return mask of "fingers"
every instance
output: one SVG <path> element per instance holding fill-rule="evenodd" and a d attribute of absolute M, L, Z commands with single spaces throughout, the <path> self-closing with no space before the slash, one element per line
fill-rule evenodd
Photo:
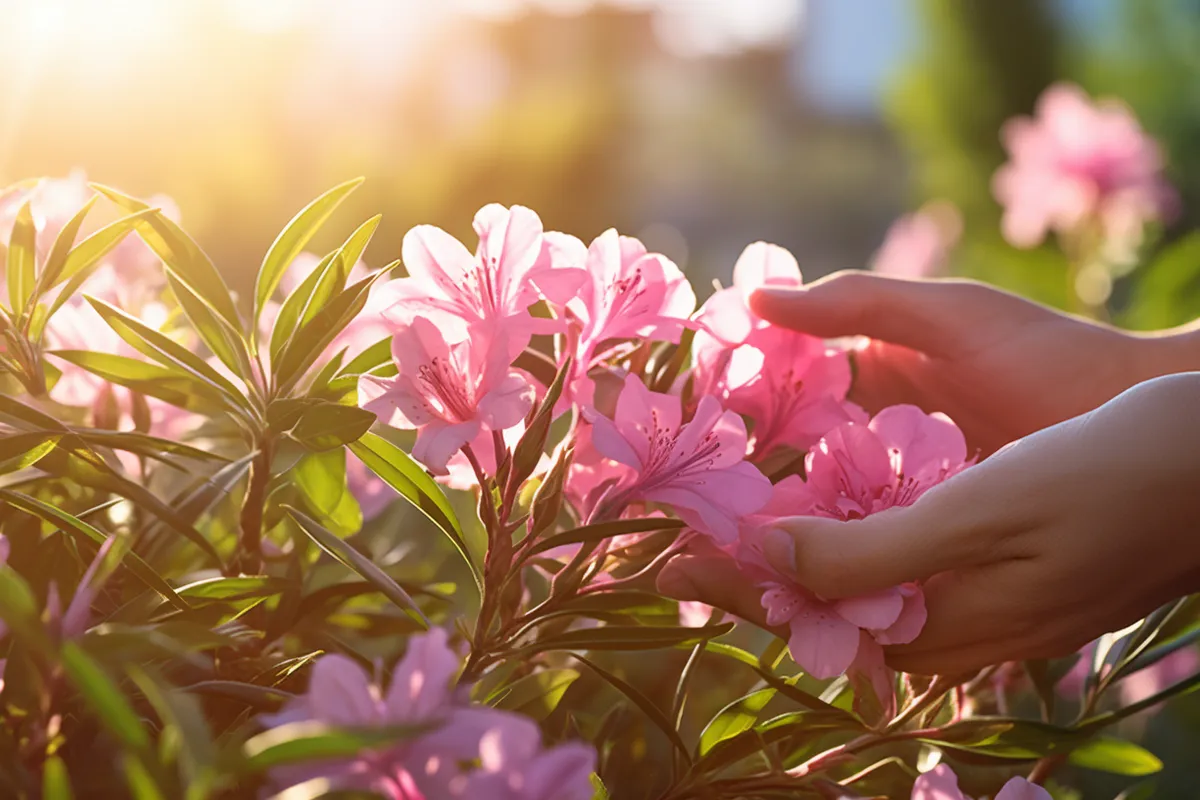
<path fill-rule="evenodd" d="M 680 555 L 668 563 L 657 579 L 658 590 L 663 594 L 684 601 L 701 601 L 765 628 L 765 610 L 761 604 L 762 590 L 746 577 L 727 555 Z"/>
<path fill-rule="evenodd" d="M 906 347 L 934 356 L 951 356 L 962 341 L 965 327 L 978 324 L 980 320 L 1018 314 L 1023 306 L 1035 307 L 1001 291 L 970 281 L 922 281 L 887 277 L 864 272 L 840 272 L 804 287 L 792 288 L 764 287 L 751 294 L 750 304 L 755 313 L 772 323 L 825 338 L 860 335 Z"/>
<path fill-rule="evenodd" d="M 971 496 L 971 481 L 963 482 L 960 488 L 952 486 L 960 479 L 955 478 L 931 491 L 912 506 L 894 508 L 851 522 L 815 517 L 795 517 L 778 520 L 776 528 L 765 537 L 764 552 L 773 567 L 827 600 L 870 593 L 911 581 L 924 580 L 947 570 L 976 566 L 998 556 L 999 545 L 1004 539 L 1004 520 L 992 518 L 996 506 L 988 502 L 988 496 Z"/>

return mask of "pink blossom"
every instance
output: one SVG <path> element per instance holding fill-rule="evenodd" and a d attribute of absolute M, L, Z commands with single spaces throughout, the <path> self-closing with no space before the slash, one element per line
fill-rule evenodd
<path fill-rule="evenodd" d="M 958 778 L 947 764 L 939 764 L 931 770 L 921 775 L 914 784 L 911 800 L 972 800 L 958 788 Z M 1040 786 L 1031 783 L 1024 778 L 1014 777 L 1007 781 L 993 800 L 1052 800 L 1050 793 Z"/>
<path fill-rule="evenodd" d="M 52 582 L 49 587 L 46 604 L 47 616 L 47 626 L 60 640 L 75 639 L 83 635 L 91 625 L 91 605 L 103 584 L 104 576 L 97 580 L 97 574 L 107 555 L 114 545 L 115 539 L 109 538 L 102 544 L 77 585 L 71 600 L 64 613 L 56 584 Z"/>
<path fill-rule="evenodd" d="M 275 768 L 269 774 L 275 787 L 282 788 L 318 777 L 328 778 L 338 790 L 368 790 L 396 800 L 431 800 L 491 796 L 524 800 L 551 800 L 581 796 L 582 787 L 588 786 L 595 755 L 583 745 L 571 744 L 543 749 L 537 725 L 516 714 L 468 704 L 466 694 L 453 686 L 460 662 L 448 645 L 446 631 L 435 629 L 410 639 L 407 653 L 396 667 L 386 694 L 355 661 L 337 654 L 323 656 L 314 665 L 307 694 L 292 699 L 281 712 L 260 717 L 270 727 L 311 720 L 346 728 L 372 728 L 392 726 L 428 726 L 428 731 L 376 750 L 364 751 L 351 758 L 321 760 Z M 468 791 L 477 786 L 511 793 L 483 794 Z M 550 793 L 550 786 L 562 794 Z"/>
<path fill-rule="evenodd" d="M 448 460 L 483 430 L 501 431 L 520 422 L 532 406 L 533 390 L 523 375 L 510 368 L 510 357 L 506 339 L 502 332 L 491 336 L 483 329 L 450 345 L 436 325 L 425 317 L 417 317 L 395 334 L 391 348 L 399 373 L 394 379 L 364 375 L 359 384 L 360 404 L 392 427 L 419 430 L 412 454 L 436 474 L 445 474 Z"/>
<path fill-rule="evenodd" d="M 43 260 L 49 253 L 60 231 L 94 193 L 88 185 L 86 174 L 81 170 L 75 170 L 68 177 L 59 179 L 42 178 L 29 186 L 19 188 L 0 196 L 0 241 L 5 243 L 9 241 L 14 224 L 21 207 L 28 201 L 36 232 L 36 249 L 39 262 Z"/>
<path fill-rule="evenodd" d="M 566 309 L 575 325 L 571 335 L 577 340 L 574 349 L 576 381 L 582 379 L 591 367 L 628 349 L 631 340 L 646 339 L 678 342 L 697 301 L 690 284 L 675 264 L 662 255 L 649 253 L 643 244 L 635 238 L 618 235 L 615 229 L 610 229 L 594 240 L 587 250 L 584 262 L 588 278 L 577 296 L 567 301 Z"/>
<path fill-rule="evenodd" d="M 688 627 L 702 627 L 708 624 L 715 609 L 713 607 L 699 601 L 680 601 L 679 606 L 679 624 Z"/>
<path fill-rule="evenodd" d="M 448 233 L 431 225 L 416 226 L 404 238 L 401 257 L 410 277 L 389 282 L 386 287 L 387 307 L 383 315 L 395 325 L 403 325 L 419 315 L 434 321 L 450 342 L 463 339 L 472 325 L 493 335 L 503 331 L 510 361 L 525 347 L 533 333 L 551 330 L 530 315 L 528 308 L 543 298 L 562 303 L 576 290 L 584 278 L 580 270 L 560 268 L 546 242 L 541 221 L 533 211 L 522 206 L 504 207 L 493 203 L 478 211 L 473 223 L 480 242 L 474 255 Z"/>
<path fill-rule="evenodd" d="M 1007 122 L 1001 134 L 1011 158 L 995 175 L 993 186 L 995 196 L 1005 209 L 1002 223 L 1004 235 L 1015 247 L 1031 247 L 1040 243 L 1049 230 L 1068 235 L 1091 223 L 1098 224 L 1108 240 L 1137 241 L 1144 223 L 1171 215 L 1177 197 L 1162 175 L 1163 159 L 1158 144 L 1146 134 L 1128 108 L 1116 101 L 1093 102 L 1077 85 L 1057 84 L 1046 90 L 1038 101 L 1035 118 L 1019 117 Z"/>
<path fill-rule="evenodd" d="M 771 501 L 761 514 L 744 522 L 736 551 L 737 558 L 756 576 L 764 590 L 762 601 L 770 626 L 789 626 L 789 646 L 795 661 L 816 677 L 832 677 L 856 666 L 884 689 L 885 674 L 880 645 L 911 643 L 925 623 L 924 597 L 918 584 L 905 584 L 863 596 L 828 601 L 774 573 L 761 552 L 762 537 L 770 531 L 771 516 L 812 515 L 844 520 L 857 519 L 892 507 L 911 505 L 928 489 L 968 466 L 966 442 L 958 428 L 943 414 L 926 414 L 914 406 L 895 406 L 882 410 L 869 424 L 846 423 L 828 433 L 806 456 L 806 481 L 794 476 L 776 484 Z"/>
<path fill-rule="evenodd" d="M 346 472 L 347 486 L 359 505 L 364 520 L 370 520 L 380 515 L 397 497 L 396 491 L 379 478 L 361 461 L 348 451 L 346 458 Z"/>
<path fill-rule="evenodd" d="M 872 259 L 872 269 L 879 274 L 908 278 L 927 278 L 944 274 L 948 258 L 961 233 L 962 224 L 961 215 L 953 204 L 943 202 L 929 204 L 915 213 L 900 217 L 890 226 L 883 243 Z"/>
<path fill-rule="evenodd" d="M 635 500 L 668 504 L 688 525 L 728 543 L 736 538 L 738 519 L 761 508 L 770 497 L 771 483 L 752 465 L 744 461 L 746 434 L 742 420 L 733 412 L 722 411 L 716 398 L 702 397 L 693 419 L 684 424 L 679 397 L 651 392 L 636 376 L 626 377 L 613 420 L 591 410 L 585 410 L 595 449 L 611 462 L 615 482 L 608 487 L 599 507 L 617 508 Z"/>
<path fill-rule="evenodd" d="M 697 317 L 701 325 L 693 345 L 696 364 L 693 374 L 696 393 L 717 396 L 727 408 L 751 419 L 753 426 L 753 453 L 756 458 L 765 456 L 779 445 L 806 451 L 826 430 L 858 417 L 856 409 L 844 402 L 852 380 L 846 353 L 827 347 L 821 339 L 765 323 L 750 310 L 747 297 L 756 288 L 771 285 L 795 286 L 802 281 L 797 261 L 785 249 L 760 242 L 747 247 L 734 268 L 734 287 L 718 291 L 705 304 Z"/>

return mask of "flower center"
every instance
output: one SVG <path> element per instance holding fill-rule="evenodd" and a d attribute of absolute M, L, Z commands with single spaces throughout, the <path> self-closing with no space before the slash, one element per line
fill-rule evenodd
<path fill-rule="evenodd" d="M 711 469 L 715 463 L 715 456 L 721 447 L 715 435 L 710 431 L 687 453 L 678 447 L 680 436 L 688 425 L 682 425 L 676 432 L 662 425 L 657 411 L 651 411 L 652 427 L 647 434 L 648 446 L 648 455 L 640 483 L 644 490 L 650 490 L 670 483 L 678 479 L 691 479 Z"/>
<path fill-rule="evenodd" d="M 470 388 L 463 375 L 459 374 L 449 359 L 435 356 L 429 363 L 421 366 L 418 370 L 418 379 L 428 400 L 436 401 L 436 407 L 430 407 L 433 411 L 453 422 L 465 422 L 473 416 L 474 404 Z"/>

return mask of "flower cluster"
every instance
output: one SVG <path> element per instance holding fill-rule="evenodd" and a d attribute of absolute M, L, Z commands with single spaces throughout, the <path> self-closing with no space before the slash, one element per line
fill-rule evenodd
<path fill-rule="evenodd" d="M 281 789 L 316 778 L 328 779 L 338 791 L 364 790 L 395 800 L 450 800 L 454 798 L 495 798 L 499 800 L 590 800 L 593 792 L 589 778 L 596 764 L 592 748 L 572 742 L 543 749 L 537 725 L 524 716 L 472 704 L 454 686 L 461 662 L 448 645 L 446 632 L 437 628 L 409 639 L 407 653 L 394 669 L 388 689 L 382 691 L 359 664 L 344 655 L 324 655 L 314 664 L 307 693 L 290 701 L 280 712 L 262 717 L 265 724 L 274 727 L 297 723 L 317 723 L 360 731 L 399 729 L 398 743 L 362 751 L 343 759 L 321 759 L 274 769 L 270 778 Z"/>
<path fill-rule="evenodd" d="M 579 520 L 594 524 L 661 509 L 674 513 L 698 535 L 710 537 L 762 590 L 768 625 L 789 627 L 791 654 L 811 674 L 826 679 L 851 670 L 871 677 L 880 696 L 892 696 L 880 646 L 911 642 L 924 626 L 925 610 L 920 585 L 905 584 L 875 595 L 828 602 L 782 576 L 762 554 L 762 536 L 780 516 L 810 515 L 849 520 L 915 502 L 926 490 L 969 465 L 965 439 L 948 418 L 903 405 L 883 410 L 872 419 L 845 398 L 852 382 L 847 353 L 815 337 L 767 323 L 751 310 L 748 296 L 760 286 L 800 284 L 800 268 L 787 250 L 762 242 L 749 246 L 735 264 L 732 287 L 719 290 L 695 313 L 694 293 L 674 263 L 609 230 L 587 247 L 565 234 L 545 233 L 537 216 L 525 208 L 488 206 L 475 217 L 479 245 L 474 255 L 441 230 L 424 225 L 410 232 L 404 244 L 410 276 L 384 285 L 396 377 L 363 376 L 359 401 L 388 426 L 418 431 L 412 454 L 432 472 L 462 486 L 464 470 L 450 468 L 466 454 L 466 484 L 487 487 L 549 386 L 520 367 L 530 354 L 566 372 L 552 414 L 574 409 L 574 423 L 567 439 L 573 455 L 564 488 Z M 691 331 L 693 367 L 670 374 L 657 359 L 650 365 L 647 343 L 657 341 L 663 354 L 676 352 L 685 331 Z M 764 468 L 784 464 L 773 485 Z M 619 542 L 596 549 L 598 560 Z M 605 578 L 600 561 L 590 579 Z M 512 509 L 498 508 L 501 524 Z"/>

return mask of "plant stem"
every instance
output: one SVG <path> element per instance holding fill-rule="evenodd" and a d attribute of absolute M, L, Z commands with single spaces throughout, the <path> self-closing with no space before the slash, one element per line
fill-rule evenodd
<path fill-rule="evenodd" d="M 239 543 L 239 558 L 236 568 L 252 574 L 260 571 L 262 564 L 262 526 L 266 496 L 270 480 L 273 444 L 269 438 L 263 438 L 257 443 L 258 455 L 251 464 L 246 494 L 244 498 L 239 519 L 240 536 Z"/>

